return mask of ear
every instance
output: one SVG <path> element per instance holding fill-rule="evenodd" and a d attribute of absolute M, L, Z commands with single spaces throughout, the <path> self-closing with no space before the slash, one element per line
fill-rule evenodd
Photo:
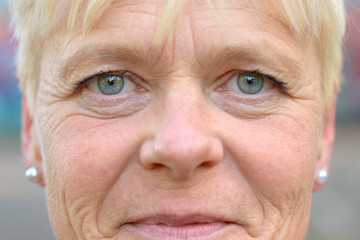
<path fill-rule="evenodd" d="M 42 160 L 40 147 L 39 140 L 37 134 L 35 125 L 33 120 L 33 116 L 30 114 L 27 102 L 26 96 L 23 96 L 22 101 L 22 121 L 21 140 L 21 144 L 24 162 L 26 168 L 31 167 L 36 167 L 38 174 L 36 178 L 35 177 L 35 182 L 42 187 L 46 186 L 45 185 L 44 176 L 44 172 Z"/>
<path fill-rule="evenodd" d="M 331 156 L 332 158 L 332 153 L 335 135 L 335 119 L 336 111 L 337 93 L 334 98 L 334 100 L 326 118 L 324 119 L 325 125 L 318 157 L 315 174 L 313 187 L 313 191 L 315 192 L 320 190 L 325 184 L 325 182 L 320 180 L 318 176 L 319 171 L 323 169 L 327 171 L 329 171 Z"/>

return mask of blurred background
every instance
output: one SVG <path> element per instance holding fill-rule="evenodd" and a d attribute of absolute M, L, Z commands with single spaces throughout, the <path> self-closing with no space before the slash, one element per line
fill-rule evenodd
<path fill-rule="evenodd" d="M 339 97 L 337 116 L 337 134 L 329 182 L 323 190 L 313 195 L 312 213 L 309 228 L 307 240 L 337 240 L 341 239 L 360 240 L 360 0 L 347 1 L 348 15 L 348 29 L 345 44 L 344 76 L 346 80 Z M 27 239 L 32 240 L 49 240 L 54 239 L 48 219 L 47 214 L 44 190 L 29 182 L 25 179 L 23 165 L 21 161 L 20 138 L 20 109 L 21 97 L 15 77 L 14 48 L 8 28 L 7 0 L 0 0 L 0 239 L 13 240 Z"/>

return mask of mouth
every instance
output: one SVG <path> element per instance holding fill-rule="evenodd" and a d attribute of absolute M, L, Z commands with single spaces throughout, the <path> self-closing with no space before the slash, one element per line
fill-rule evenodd
<path fill-rule="evenodd" d="M 199 215 L 183 216 L 157 216 L 126 224 L 134 231 L 138 234 L 146 238 L 151 239 L 207 239 L 218 234 L 226 229 L 236 224 L 234 223 Z"/>

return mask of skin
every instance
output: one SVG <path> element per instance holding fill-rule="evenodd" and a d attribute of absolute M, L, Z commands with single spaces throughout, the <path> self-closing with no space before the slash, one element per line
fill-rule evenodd
<path fill-rule="evenodd" d="M 205 3 L 197 2 L 186 7 L 175 23 L 175 30 L 171 37 L 166 35 L 163 46 L 153 46 L 152 41 L 164 2 L 124 0 L 112 4 L 88 35 L 77 35 L 68 42 L 62 41 L 71 35 L 54 36 L 46 41 L 41 64 L 41 73 L 36 98 L 36 110 L 34 115 L 29 114 L 25 96 L 23 107 L 23 150 L 28 164 L 39 168 L 38 184 L 46 187 L 50 217 L 57 239 L 279 239 L 304 239 L 308 223 L 312 191 L 320 189 L 323 184 L 314 178 L 316 171 L 329 164 L 334 134 L 334 117 L 335 101 L 329 114 L 325 115 L 325 104 L 321 84 L 318 48 L 311 39 L 296 40 L 285 23 L 268 1 L 259 0 L 253 8 L 247 5 L 248 1 L 225 1 L 225 6 L 215 6 L 212 10 Z M 121 94 L 108 96 L 101 94 L 89 81 L 75 89 L 77 83 L 100 71 L 117 71 L 125 70 L 137 76 Z M 285 83 L 286 90 L 266 78 L 266 91 L 252 95 L 241 92 L 231 84 L 238 71 L 253 71 L 257 70 Z"/>

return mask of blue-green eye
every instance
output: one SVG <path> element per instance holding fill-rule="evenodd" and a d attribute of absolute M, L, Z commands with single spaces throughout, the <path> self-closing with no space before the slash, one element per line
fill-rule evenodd
<path fill-rule="evenodd" d="M 97 84 L 100 91 L 102 93 L 106 95 L 114 95 L 120 93 L 124 86 L 124 80 L 122 76 L 114 75 L 102 75 L 104 76 L 99 76 L 97 80 Z"/>
<path fill-rule="evenodd" d="M 264 85 L 264 76 L 258 73 L 247 72 L 247 73 L 240 73 L 237 79 L 237 84 L 239 88 L 243 93 L 250 94 L 255 94 L 261 91 Z"/>

